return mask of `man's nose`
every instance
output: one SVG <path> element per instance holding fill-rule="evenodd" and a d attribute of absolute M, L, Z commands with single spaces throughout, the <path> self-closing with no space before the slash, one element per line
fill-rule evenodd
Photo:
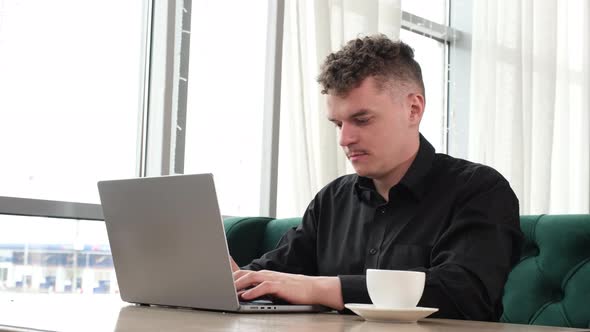
<path fill-rule="evenodd" d="M 340 135 L 339 144 L 343 147 L 348 146 L 357 142 L 358 138 L 358 134 L 353 126 L 349 125 L 350 124 L 343 123 L 340 129 Z"/>

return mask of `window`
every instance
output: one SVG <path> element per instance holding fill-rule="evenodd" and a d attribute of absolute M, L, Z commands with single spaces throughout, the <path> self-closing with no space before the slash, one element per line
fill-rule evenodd
<path fill-rule="evenodd" d="M 144 18 L 144 0 L 126 1 L 84 1 L 62 0 L 50 1 L 32 0 L 28 1 L 2 1 L 0 9 L 0 109 L 0 142 L 5 160 L 0 166 L 0 196 L 9 196 L 94 203 L 98 202 L 97 181 L 103 179 L 129 177 L 136 175 L 138 136 L 138 121 L 141 104 L 142 37 Z"/>
<path fill-rule="evenodd" d="M 187 117 L 184 173 L 213 173 L 221 211 L 224 215 L 259 215 L 260 205 L 264 96 L 268 4 L 264 1 L 209 1 L 199 0 L 192 3 L 191 43 L 187 105 Z"/>
<path fill-rule="evenodd" d="M 425 112 L 420 127 L 420 131 L 433 146 L 437 152 L 442 153 L 446 152 L 446 132 L 445 128 L 446 108 L 445 102 L 446 82 L 445 76 L 446 66 L 446 44 L 438 41 L 432 38 L 426 37 L 410 31 L 402 29 L 400 33 L 401 40 L 405 42 L 414 48 L 416 61 L 420 64 L 422 71 L 426 94 L 426 105 Z"/>
<path fill-rule="evenodd" d="M 30 217 L 0 216 L 0 279 L 0 291 L 15 293 L 27 292 L 50 293 L 110 294 L 118 293 L 116 278 L 104 223 L 99 221 L 71 220 Z"/>
<path fill-rule="evenodd" d="M 429 0 L 402 0 L 402 10 L 411 14 L 416 15 L 426 20 L 443 25 L 447 24 L 447 1 L 443 1 L 439 0 L 435 1 Z"/>
<path fill-rule="evenodd" d="M 16 1 L 0 1 L 0 145 L 4 158 L 0 170 L 0 290 L 5 292 L 62 293 L 118 293 L 104 222 L 83 219 L 87 210 L 91 219 L 100 219 L 96 181 L 106 179 L 132 177 L 138 175 L 141 118 L 146 44 L 147 0 L 124 1 L 58 0 L 49 2 L 40 0 Z M 58 218 L 42 218 L 33 215 L 44 215 Z M 9 214 L 22 214 L 31 216 L 15 216 Z"/>

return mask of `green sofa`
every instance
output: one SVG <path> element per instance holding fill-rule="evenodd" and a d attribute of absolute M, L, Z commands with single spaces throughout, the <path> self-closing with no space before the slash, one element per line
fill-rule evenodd
<path fill-rule="evenodd" d="M 590 327 L 590 215 L 543 215 L 521 217 L 521 226 L 525 239 L 520 262 L 515 266 L 508 278 L 503 299 L 504 313 L 501 320 L 508 323 L 515 323 L 583 328 Z M 231 217 L 224 220 L 225 230 L 231 255 L 239 265 L 246 265 L 253 259 L 276 247 L 281 237 L 287 230 L 300 224 L 301 218 L 278 219 L 259 217 Z"/>

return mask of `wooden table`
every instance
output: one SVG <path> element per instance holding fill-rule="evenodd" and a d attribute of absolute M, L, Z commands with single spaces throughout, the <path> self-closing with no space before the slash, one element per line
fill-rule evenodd
<path fill-rule="evenodd" d="M 356 316 L 333 313 L 311 314 L 240 314 L 159 307 L 140 307 L 122 302 L 118 297 L 106 296 L 86 296 L 32 295 L 24 297 L 7 298 L 0 294 L 0 331 L 101 331 L 116 331 L 120 332 L 133 331 L 262 331 L 309 331 L 330 332 L 353 331 L 357 332 L 372 331 L 420 332 L 441 331 L 476 331 L 480 332 L 497 331 L 507 332 L 578 331 L 590 331 L 563 328 L 439 319 L 427 319 L 414 323 L 387 323 L 367 322 Z"/>

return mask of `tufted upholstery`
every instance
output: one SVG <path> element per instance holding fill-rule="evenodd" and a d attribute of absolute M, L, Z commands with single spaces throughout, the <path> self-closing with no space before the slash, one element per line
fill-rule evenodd
<path fill-rule="evenodd" d="M 583 328 L 590 327 L 590 215 L 545 215 L 541 216 L 521 216 L 521 228 L 525 236 L 525 242 L 520 261 L 514 268 L 508 277 L 503 298 L 504 312 L 501 321 L 511 323 L 559 326 Z M 301 218 L 277 219 L 255 217 L 251 218 L 229 218 L 224 221 L 230 252 L 239 265 L 246 265 L 253 259 L 274 248 L 282 236 L 289 228 L 297 226 L 301 222 Z"/>
<path fill-rule="evenodd" d="M 508 278 L 503 299 L 504 313 L 500 319 L 504 322 L 572 327 L 590 327 L 590 215 L 545 215 L 521 217 L 521 228 L 525 236 L 525 243 L 520 261 L 513 269 Z"/>

